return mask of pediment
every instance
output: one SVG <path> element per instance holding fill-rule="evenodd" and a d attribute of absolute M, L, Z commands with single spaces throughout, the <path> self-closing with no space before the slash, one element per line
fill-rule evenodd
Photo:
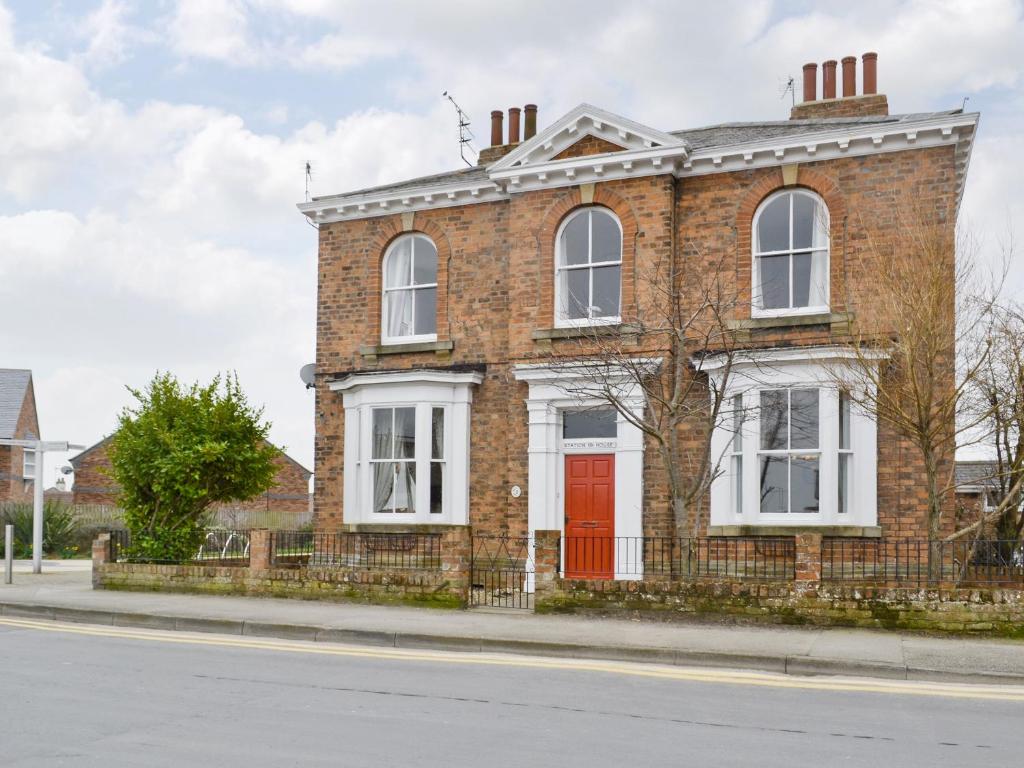
<path fill-rule="evenodd" d="M 624 151 L 639 151 L 662 147 L 682 147 L 686 145 L 682 139 L 587 104 L 582 104 L 489 167 L 488 171 L 496 171 L 526 168 L 559 159 L 600 153 L 591 150 L 597 148 L 607 152 Z M 571 151 L 574 146 L 588 150 L 575 154 Z"/>

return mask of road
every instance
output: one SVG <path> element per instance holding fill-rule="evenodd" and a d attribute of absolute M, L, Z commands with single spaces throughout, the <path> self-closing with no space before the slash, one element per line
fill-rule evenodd
<path fill-rule="evenodd" d="M 652 766 L 661 765 L 770 766 L 991 766 L 1019 764 L 1024 751 L 1024 689 L 849 679 L 800 678 L 704 669 L 362 647 L 103 627 L 2 618 L 0 630 L 0 766 L 26 766 L 392 766 Z"/>

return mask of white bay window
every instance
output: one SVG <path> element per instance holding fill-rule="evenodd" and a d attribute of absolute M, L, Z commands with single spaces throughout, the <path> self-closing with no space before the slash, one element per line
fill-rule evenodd
<path fill-rule="evenodd" d="M 841 386 L 841 372 L 847 368 L 848 354 L 839 347 L 754 351 L 735 359 L 724 387 L 729 408 L 712 438 L 714 456 L 721 458 L 720 471 L 711 488 L 711 526 L 875 526 L 877 522 L 877 439 L 875 418 L 857 405 L 849 393 L 858 383 Z M 725 367 L 711 360 L 701 364 L 719 386 Z"/>
<path fill-rule="evenodd" d="M 480 373 L 421 370 L 399 372 L 355 374 L 329 384 L 331 390 L 342 393 L 345 415 L 343 520 L 347 523 L 422 524 L 466 524 L 468 520 L 469 444 L 471 388 L 483 380 Z"/>

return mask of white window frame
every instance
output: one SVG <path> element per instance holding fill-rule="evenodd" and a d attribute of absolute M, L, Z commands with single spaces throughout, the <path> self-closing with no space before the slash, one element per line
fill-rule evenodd
<path fill-rule="evenodd" d="M 736 504 L 737 479 L 734 474 L 732 461 L 725 462 L 711 486 L 711 526 L 761 526 L 780 527 L 852 526 L 869 527 L 877 526 L 877 427 L 875 417 L 856 404 L 862 397 L 852 399 L 850 418 L 850 451 L 853 456 L 849 481 L 849 510 L 843 514 L 838 511 L 839 417 L 840 390 L 835 373 L 850 370 L 850 383 L 842 388 L 852 391 L 863 390 L 871 384 L 854 373 L 849 350 L 837 347 L 814 347 L 744 353 L 734 358 L 724 390 L 730 404 L 736 396 L 741 397 L 744 417 L 741 428 L 741 451 L 733 449 L 735 429 L 731 421 L 716 428 L 712 437 L 712 455 L 716 457 L 742 456 L 743 476 L 738 480 L 742 495 L 741 504 Z M 768 514 L 760 512 L 760 391 L 773 389 L 819 389 L 819 509 L 818 513 L 794 512 Z M 719 388 L 725 365 L 724 358 L 702 360 L 702 368 Z"/>
<path fill-rule="evenodd" d="M 387 286 L 388 263 L 398 246 L 405 241 L 411 241 L 410 261 L 412 274 L 415 274 L 415 249 L 417 240 L 424 240 L 433 247 L 438 260 L 436 266 L 438 272 L 440 268 L 440 259 L 435 243 L 427 236 L 419 232 L 402 234 L 389 245 L 381 262 L 381 343 L 386 345 L 437 341 L 436 322 L 436 304 L 440 303 L 437 293 L 438 282 L 430 283 Z M 407 291 L 412 291 L 412 309 L 413 323 L 415 324 L 415 314 L 417 293 L 430 288 L 435 288 L 435 332 L 431 334 L 412 334 L 400 336 L 391 336 L 388 332 L 388 314 L 390 294 Z"/>
<path fill-rule="evenodd" d="M 556 233 L 555 244 L 555 305 L 554 310 L 556 327 L 561 328 L 588 327 L 621 323 L 623 297 L 622 286 L 622 254 L 624 246 L 621 221 L 613 211 L 602 206 L 588 205 L 573 212 L 562 221 Z M 563 305 L 562 272 L 586 269 L 590 271 L 589 292 L 592 301 L 593 295 L 593 268 L 598 267 L 612 267 L 619 266 L 619 310 L 617 315 L 582 318 L 568 318 L 566 309 Z M 609 216 L 615 223 L 619 230 L 620 242 L 619 256 L 618 260 L 595 262 L 590 261 L 593 249 L 593 234 L 592 217 L 588 222 L 588 260 L 585 264 L 573 265 L 564 264 L 564 255 L 562 243 L 564 231 L 573 220 L 582 215 L 590 215 L 593 211 L 598 211 Z"/>
<path fill-rule="evenodd" d="M 480 384 L 484 378 L 481 373 L 411 370 L 393 373 L 357 374 L 329 384 L 330 390 L 342 393 L 345 414 L 344 439 L 343 516 L 344 523 L 375 523 L 399 525 L 468 524 L 470 429 L 470 410 L 472 399 L 472 386 Z M 415 407 L 416 510 L 412 513 L 375 512 L 373 503 L 372 440 L 373 409 Z M 444 441 L 442 459 L 432 459 L 432 412 L 434 408 L 444 408 Z M 432 463 L 442 463 L 442 509 L 440 513 L 430 511 L 430 471 Z"/>
<path fill-rule="evenodd" d="M 761 202 L 754 215 L 751 230 L 752 269 L 751 302 L 751 316 L 757 318 L 765 318 L 809 315 L 830 312 L 831 255 L 831 239 L 830 212 L 823 199 L 815 193 L 806 189 L 796 188 L 780 190 L 770 195 Z M 792 302 L 793 278 L 793 255 L 811 252 L 813 261 L 814 254 L 824 253 L 824 304 L 803 307 L 796 307 L 767 309 L 760 307 L 761 293 L 760 257 L 790 255 L 789 282 L 790 299 Z M 825 246 L 771 251 L 758 251 L 759 240 L 758 231 L 760 216 L 767 207 L 780 196 L 805 196 L 814 200 L 824 213 Z M 791 197 L 789 217 L 789 241 L 792 246 L 793 210 L 793 202 Z"/>
<path fill-rule="evenodd" d="M 36 454 L 35 449 L 23 448 L 23 473 L 22 475 L 24 480 L 35 480 L 36 460 L 35 462 Z"/>
<path fill-rule="evenodd" d="M 757 390 L 758 403 L 756 416 L 759 426 L 756 450 L 757 464 L 753 471 L 760 475 L 763 458 L 785 458 L 787 469 L 787 511 L 779 514 L 792 515 L 816 515 L 821 513 L 821 498 L 823 491 L 821 471 L 824 463 L 823 454 L 830 448 L 823 439 L 821 426 L 822 398 L 827 396 L 822 387 L 785 386 L 787 387 L 762 387 Z M 793 405 L 792 400 L 794 391 L 816 391 L 818 395 L 817 433 L 818 439 L 815 447 L 801 448 L 792 446 Z M 769 392 L 786 392 L 787 430 L 786 448 L 774 449 L 763 448 L 763 437 L 760 432 L 763 395 Z M 819 511 L 793 511 L 793 460 L 802 457 L 812 457 L 818 461 L 819 481 L 818 485 Z M 762 518 L 768 514 L 761 511 L 761 488 L 759 484 L 758 493 L 758 510 Z M 746 482 L 746 476 L 738 478 L 741 485 Z"/>

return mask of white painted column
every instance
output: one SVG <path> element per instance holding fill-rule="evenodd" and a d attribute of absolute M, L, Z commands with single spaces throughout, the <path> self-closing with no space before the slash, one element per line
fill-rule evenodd
<path fill-rule="evenodd" d="M 33 574 L 40 574 L 42 570 L 43 523 L 44 507 L 43 487 L 44 467 L 44 452 L 40 441 L 35 448 L 35 476 L 33 480 L 34 499 L 33 506 Z"/>
<path fill-rule="evenodd" d="M 615 527 L 616 547 L 615 558 L 615 580 L 641 580 L 643 568 L 643 545 L 638 546 L 638 539 L 643 536 L 643 496 L 644 440 L 642 431 L 619 414 L 617 420 L 617 444 L 615 454 Z M 644 405 L 641 400 L 628 403 L 630 411 L 642 418 Z"/>

